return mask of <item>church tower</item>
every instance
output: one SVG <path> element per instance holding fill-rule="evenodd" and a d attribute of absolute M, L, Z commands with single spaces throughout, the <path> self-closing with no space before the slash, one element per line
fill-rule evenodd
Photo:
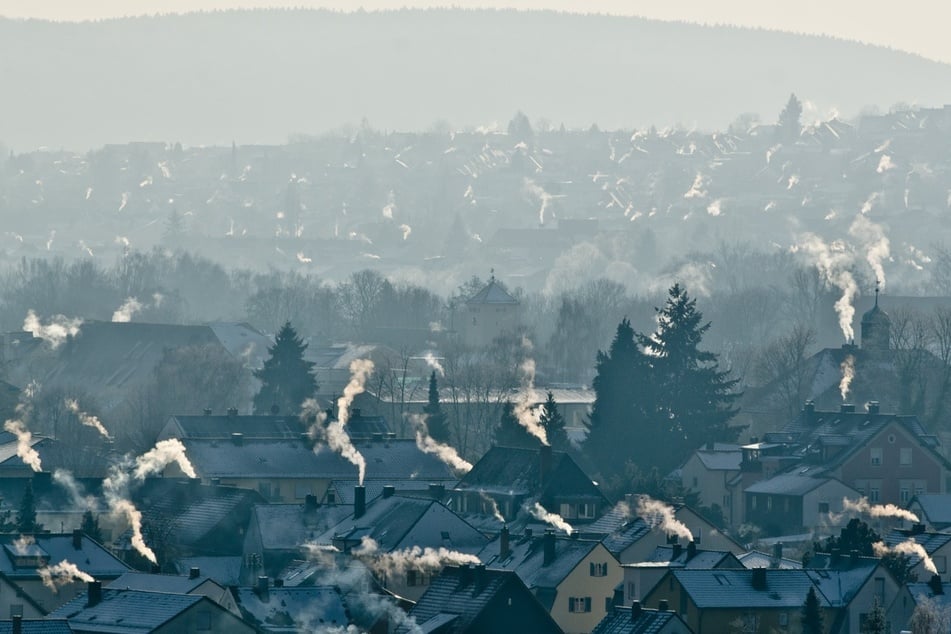
<path fill-rule="evenodd" d="M 875 296 L 875 303 L 872 309 L 863 314 L 861 322 L 861 348 L 869 352 L 876 353 L 888 352 L 890 345 L 890 320 L 886 312 L 879 307 L 879 287 L 876 283 Z"/>

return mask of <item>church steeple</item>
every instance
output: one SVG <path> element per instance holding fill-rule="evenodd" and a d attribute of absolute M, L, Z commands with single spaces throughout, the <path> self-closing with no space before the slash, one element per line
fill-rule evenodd
<path fill-rule="evenodd" d="M 877 279 L 875 289 L 875 298 L 873 307 L 862 316 L 861 327 L 861 348 L 870 352 L 887 352 L 890 347 L 890 320 L 887 314 L 879 306 L 880 283 Z"/>

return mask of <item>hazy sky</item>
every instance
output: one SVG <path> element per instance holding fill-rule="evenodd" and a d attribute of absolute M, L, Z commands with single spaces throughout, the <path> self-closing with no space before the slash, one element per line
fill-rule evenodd
<path fill-rule="evenodd" d="M 900 2 L 881 0 L 686 0 L 526 0 L 519 1 L 491 0 L 453 0 L 449 2 L 416 0 L 92 0 L 0 0 L 0 15 L 69 20 L 93 19 L 134 14 L 248 7 L 307 6 L 351 10 L 361 6 L 369 10 L 451 5 L 465 7 L 511 7 L 523 9 L 549 9 L 583 12 L 600 12 L 707 23 L 729 23 L 835 36 L 889 46 L 951 63 L 951 38 L 947 37 L 947 25 L 951 16 L 951 4 L 942 0 L 907 0 Z"/>

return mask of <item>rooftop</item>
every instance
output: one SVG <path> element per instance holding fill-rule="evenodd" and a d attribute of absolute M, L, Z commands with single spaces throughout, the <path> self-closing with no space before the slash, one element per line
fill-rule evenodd
<path fill-rule="evenodd" d="M 815 587 L 813 581 L 807 573 L 801 570 L 769 569 L 763 570 L 766 576 L 766 586 L 762 589 L 753 588 L 753 576 L 761 570 L 733 569 L 703 570 L 675 569 L 667 573 L 674 576 L 694 602 L 700 609 L 745 607 L 746 608 L 771 608 L 800 609 L 810 588 Z M 820 603 L 823 607 L 830 607 L 829 599 L 818 592 Z"/>
<path fill-rule="evenodd" d="M 338 588 L 322 586 L 280 588 L 271 586 L 265 595 L 252 588 L 244 587 L 235 588 L 232 592 L 245 619 L 270 632 L 284 632 L 295 633 L 303 631 L 312 632 L 338 627 L 346 628 L 350 623 L 346 604 Z"/>
<path fill-rule="evenodd" d="M 68 619 L 73 629 L 82 629 L 84 624 L 94 626 L 96 632 L 111 632 L 115 634 L 132 634 L 151 632 L 200 602 L 213 602 L 200 595 L 175 594 L 156 592 L 102 588 L 102 600 L 94 606 L 87 606 L 87 597 L 84 593 L 53 611 L 49 616 L 61 619 Z"/>
<path fill-rule="evenodd" d="M 680 620 L 676 613 L 671 611 L 661 611 L 637 607 L 636 617 L 632 619 L 632 607 L 614 606 L 600 623 L 592 630 L 591 634 L 659 634 L 671 621 Z"/>

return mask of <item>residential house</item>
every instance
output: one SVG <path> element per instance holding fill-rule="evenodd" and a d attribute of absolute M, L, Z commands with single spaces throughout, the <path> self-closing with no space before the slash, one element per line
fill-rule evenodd
<path fill-rule="evenodd" d="M 614 606 L 600 623 L 593 629 L 591 634 L 693 634 L 685 622 L 674 611 L 650 609 L 642 607 L 640 602 L 635 601 L 629 606 Z"/>
<path fill-rule="evenodd" d="M 519 539 L 512 539 L 505 527 L 496 539 L 485 547 L 478 556 L 490 568 L 514 571 L 534 594 L 566 634 L 590 632 L 604 617 L 611 606 L 615 588 L 622 580 L 621 568 L 615 557 L 599 541 L 579 539 L 574 533 L 572 537 L 558 537 L 549 529 L 543 535 L 525 534 Z"/>
<path fill-rule="evenodd" d="M 508 570 L 491 569 L 481 566 L 446 566 L 409 612 L 409 617 L 415 621 L 415 626 L 404 625 L 395 631 L 406 634 L 420 630 L 434 634 L 476 634 L 486 632 L 501 634 L 559 634 L 563 631 L 515 572 Z"/>
<path fill-rule="evenodd" d="M 902 588 L 900 601 L 904 610 L 905 620 L 891 619 L 893 629 L 912 630 L 909 621 L 916 608 L 927 600 L 938 612 L 946 615 L 951 614 L 951 583 L 930 578 L 929 581 L 908 583 Z"/>
<path fill-rule="evenodd" d="M 34 619 L 18 617 L 14 617 L 9 620 L 0 620 L 0 634 L 72 634 L 73 632 L 66 620 L 62 619 Z"/>
<path fill-rule="evenodd" d="M 382 496 L 369 501 L 365 500 L 365 489 L 358 487 L 352 514 L 313 539 L 317 545 L 332 546 L 344 554 L 364 549 L 371 543 L 373 552 L 367 557 L 371 562 L 377 559 L 385 562 L 387 555 L 418 548 L 445 549 L 474 556 L 483 549 L 488 541 L 484 535 L 441 502 L 431 497 L 414 497 L 396 494 L 394 489 L 385 487 Z M 387 567 L 381 565 L 376 571 L 381 587 L 392 593 L 410 600 L 418 599 L 423 593 L 433 577 L 434 571 L 410 568 L 398 574 L 390 573 Z"/>
<path fill-rule="evenodd" d="M 179 594 L 187 594 L 205 596 L 227 610 L 239 616 L 241 615 L 233 596 L 226 587 L 207 576 L 202 575 L 199 568 L 193 568 L 188 575 L 181 575 L 153 574 L 138 572 L 128 572 L 107 584 L 107 588 Z"/>
<path fill-rule="evenodd" d="M 951 527 L 951 493 L 943 494 L 928 494 L 916 495 L 907 506 L 908 510 L 915 514 L 926 527 L 932 531 L 947 532 Z"/>
<path fill-rule="evenodd" d="M 926 531 L 923 524 L 915 524 L 909 529 L 893 529 L 883 536 L 883 542 L 892 549 L 903 542 L 912 541 L 921 546 L 927 554 L 941 579 L 951 580 L 948 568 L 948 563 L 951 558 L 951 534 L 940 532 Z M 927 563 L 919 554 L 910 553 L 912 567 L 909 571 L 920 579 L 928 579 L 933 575 Z"/>
<path fill-rule="evenodd" d="M 242 574 L 244 559 L 243 555 L 235 556 L 211 556 L 185 557 L 175 560 L 175 568 L 179 575 L 189 575 L 193 569 L 197 568 L 201 573 L 224 587 L 236 586 L 242 584 Z"/>
<path fill-rule="evenodd" d="M 256 634 L 255 627 L 203 595 L 102 588 L 99 582 L 90 582 L 86 593 L 78 596 L 52 613 L 51 618 L 66 619 L 74 632 L 84 634 L 114 634 L 119 631 L 128 634 L 145 633 L 168 634 L 189 634 L 196 632 L 215 634 Z"/>
<path fill-rule="evenodd" d="M 803 569 L 802 561 L 783 557 L 783 542 L 776 542 L 773 546 L 771 553 L 767 553 L 756 550 L 752 550 L 748 552 L 738 555 L 737 559 L 742 563 L 744 567 L 749 569 L 760 568 L 793 569 Z"/>
<path fill-rule="evenodd" d="M 745 507 L 746 513 L 745 521 L 761 527 L 767 535 L 802 533 L 836 526 L 844 521 L 843 502 L 844 498 L 855 499 L 860 497 L 857 491 L 835 478 L 810 475 L 808 467 L 797 471 L 780 474 L 747 487 L 744 493 L 746 497 Z"/>
<path fill-rule="evenodd" d="M 0 547 L 4 551 L 0 557 L 0 575 L 6 581 L 16 586 L 17 590 L 4 596 L 0 593 L 0 606 L 9 600 L 14 604 L 23 603 L 23 616 L 34 616 L 22 598 L 29 597 L 31 604 L 41 612 L 38 616 L 51 611 L 70 600 L 85 589 L 85 585 L 77 580 L 70 581 L 53 590 L 45 583 L 40 571 L 50 566 L 67 562 L 74 564 L 80 571 L 101 581 L 111 581 L 128 572 L 129 567 L 96 542 L 79 531 L 64 534 L 42 533 L 22 537 L 16 534 L 0 535 Z M 11 612 L 3 611 L 3 615 L 15 613 L 16 608 L 11 604 Z"/>
<path fill-rule="evenodd" d="M 725 521 L 732 526 L 736 520 L 730 515 L 733 508 L 731 488 L 729 484 L 740 472 L 740 466 L 742 459 L 742 452 L 739 445 L 727 443 L 709 443 L 693 453 L 680 468 L 682 488 L 699 497 L 698 504 L 710 507 L 717 504 L 723 511 Z"/>
<path fill-rule="evenodd" d="M 684 547 L 679 544 L 659 547 L 642 562 L 622 564 L 623 576 L 623 602 L 627 605 L 634 601 L 642 601 L 668 570 L 677 568 L 710 569 L 726 568 L 739 569 L 745 566 L 732 552 L 699 549 L 694 541 Z"/>
<path fill-rule="evenodd" d="M 283 416 L 278 414 L 258 415 L 241 415 L 235 407 L 222 414 L 213 414 L 210 409 L 199 415 L 172 415 L 159 434 L 158 439 L 177 438 L 181 440 L 188 438 L 225 441 L 231 439 L 235 433 L 240 433 L 244 440 L 298 440 L 308 433 L 310 424 L 304 424 L 299 416 Z M 347 431 L 353 441 L 371 441 L 375 436 L 381 440 L 391 433 L 385 417 L 364 415 L 358 408 L 353 408 L 347 424 Z M 328 410 L 324 425 L 329 424 L 333 419 L 332 410 Z"/>
<path fill-rule="evenodd" d="M 292 634 L 300 632 L 319 632 L 324 630 L 343 631 L 352 623 L 346 603 L 339 588 L 327 586 L 291 587 L 269 586 L 267 577 L 261 577 L 255 587 L 237 587 L 232 590 L 243 619 L 263 632 L 278 632 Z"/>
<path fill-rule="evenodd" d="M 501 528 L 498 516 L 507 521 L 513 521 L 524 506 L 537 501 L 550 512 L 558 514 L 573 525 L 586 525 L 597 519 L 610 507 L 610 503 L 597 485 L 567 453 L 554 451 L 548 446 L 541 445 L 538 449 L 530 449 L 492 446 L 449 493 L 451 507 L 464 516 L 477 515 L 485 518 L 479 525 L 495 533 Z"/>

